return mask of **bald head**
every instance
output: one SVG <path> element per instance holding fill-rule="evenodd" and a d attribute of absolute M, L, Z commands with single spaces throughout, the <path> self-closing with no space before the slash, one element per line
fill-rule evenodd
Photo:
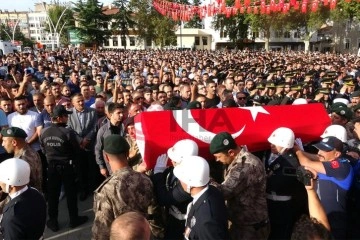
<path fill-rule="evenodd" d="M 143 215 L 137 212 L 130 212 L 123 214 L 116 218 L 113 222 L 111 226 L 110 235 L 110 240 L 150 240 L 151 234 L 149 223 Z"/>

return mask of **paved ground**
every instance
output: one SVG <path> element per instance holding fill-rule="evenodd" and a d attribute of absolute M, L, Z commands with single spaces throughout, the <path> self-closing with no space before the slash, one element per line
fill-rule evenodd
<path fill-rule="evenodd" d="M 62 199 L 59 204 L 59 219 L 58 217 L 60 231 L 54 232 L 47 228 L 45 230 L 44 236 L 46 240 L 87 240 L 91 239 L 91 229 L 94 217 L 94 214 L 92 208 L 93 200 L 93 196 L 91 195 L 83 202 L 78 201 L 79 215 L 84 215 L 89 217 L 89 221 L 86 223 L 74 229 L 69 229 L 69 220 L 67 206 L 66 202 L 66 198 Z"/>

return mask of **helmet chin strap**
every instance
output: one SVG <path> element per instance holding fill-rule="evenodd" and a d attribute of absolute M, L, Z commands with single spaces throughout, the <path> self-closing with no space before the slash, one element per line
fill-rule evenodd
<path fill-rule="evenodd" d="M 187 185 L 186 192 L 190 194 L 191 192 L 190 193 L 191 189 L 191 186 Z"/>
<path fill-rule="evenodd" d="M 9 193 L 10 189 L 10 185 L 8 184 L 6 184 L 6 187 L 4 192 L 7 193 Z"/>
<path fill-rule="evenodd" d="M 279 155 L 281 155 L 285 152 L 286 148 L 283 147 L 279 153 Z"/>

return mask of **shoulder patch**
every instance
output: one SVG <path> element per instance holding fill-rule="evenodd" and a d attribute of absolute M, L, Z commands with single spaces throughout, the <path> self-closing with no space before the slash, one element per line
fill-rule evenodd
<path fill-rule="evenodd" d="M 335 160 L 331 162 L 331 166 L 334 170 L 335 169 L 339 168 L 339 162 Z"/>

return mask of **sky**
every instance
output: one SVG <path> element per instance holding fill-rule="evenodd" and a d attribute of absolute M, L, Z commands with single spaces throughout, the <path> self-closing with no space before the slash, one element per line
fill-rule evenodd
<path fill-rule="evenodd" d="M 2 10 L 15 11 L 13 10 L 21 11 L 25 11 L 34 10 L 34 4 L 36 3 L 45 2 L 50 3 L 50 0 L 42 0 L 44 1 L 38 0 L 0 0 L 0 9 Z M 107 4 L 113 1 L 109 0 L 100 0 L 100 2 Z M 60 0 L 60 2 L 71 2 L 67 0 L 66 0 Z M 73 2 L 76 2 L 76 0 L 71 1 Z"/>

